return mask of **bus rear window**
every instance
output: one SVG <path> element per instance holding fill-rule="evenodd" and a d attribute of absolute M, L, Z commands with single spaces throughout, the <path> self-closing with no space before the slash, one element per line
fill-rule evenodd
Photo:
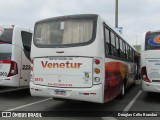
<path fill-rule="evenodd" d="M 146 34 L 145 43 L 145 50 L 153 50 L 160 49 L 160 32 L 156 32 L 152 33 L 148 33 Z"/>
<path fill-rule="evenodd" d="M 77 19 L 71 18 L 73 19 L 57 20 L 53 20 L 40 23 L 38 23 L 35 25 L 35 29 L 34 40 L 35 45 L 47 47 L 67 46 L 72 45 L 79 45 L 84 44 L 92 40 L 93 39 L 94 31 L 94 19 L 92 18 L 75 18 Z"/>
<path fill-rule="evenodd" d="M 12 43 L 12 39 L 13 29 L 4 29 L 4 33 L 3 31 L 2 35 L 0 35 L 0 42 L 9 43 L 11 44 Z"/>
<path fill-rule="evenodd" d="M 11 60 L 11 53 L 0 53 L 0 60 Z"/>

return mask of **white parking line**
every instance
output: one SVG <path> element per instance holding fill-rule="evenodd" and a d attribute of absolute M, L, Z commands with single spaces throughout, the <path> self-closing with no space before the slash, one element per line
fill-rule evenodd
<path fill-rule="evenodd" d="M 5 90 L 0 91 L 0 93 L 10 92 L 13 91 L 25 89 L 30 87 L 21 87 L 23 88 L 18 88 Z"/>
<path fill-rule="evenodd" d="M 53 98 L 49 98 L 45 99 L 31 103 L 17 107 L 10 109 L 4 111 L 12 111 L 20 109 L 26 107 L 36 104 L 46 101 L 51 100 Z"/>
<path fill-rule="evenodd" d="M 125 108 L 123 111 L 129 111 L 129 110 L 135 102 L 139 96 L 142 92 L 142 90 L 140 90 L 137 94 L 131 101 Z"/>

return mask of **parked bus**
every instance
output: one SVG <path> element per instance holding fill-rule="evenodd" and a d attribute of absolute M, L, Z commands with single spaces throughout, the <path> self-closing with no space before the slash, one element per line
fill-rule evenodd
<path fill-rule="evenodd" d="M 59 17 L 52 18 L 39 21 L 35 23 L 34 34 L 31 50 L 32 69 L 31 73 L 30 90 L 32 96 L 37 96 L 52 97 L 56 99 L 68 99 L 101 103 L 109 101 L 113 99 L 119 95 L 124 96 L 126 88 L 136 81 L 134 81 L 136 74 L 136 63 L 134 58 L 136 54 L 135 49 L 128 44 L 121 36 L 118 32 L 106 23 L 99 15 L 86 14 L 84 15 L 75 15 Z"/>
<path fill-rule="evenodd" d="M 143 91 L 152 92 L 160 92 L 160 53 L 159 55 L 160 49 L 160 31 L 150 31 L 146 33 L 145 38 L 142 44 L 141 61 L 141 73 L 142 85 L 142 89 Z"/>
<path fill-rule="evenodd" d="M 11 25 L 13 26 L 4 26 L 0 27 L 0 68 L 0 86 L 9 86 L 14 87 L 25 86 L 29 86 L 30 76 L 30 67 L 31 69 L 30 63 L 31 65 L 30 56 L 30 50 L 31 46 L 32 34 L 30 30 L 28 29 L 23 28 L 15 26 Z"/>

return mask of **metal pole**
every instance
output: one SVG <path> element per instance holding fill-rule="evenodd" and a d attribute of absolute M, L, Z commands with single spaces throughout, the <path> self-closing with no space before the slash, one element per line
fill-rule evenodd
<path fill-rule="evenodd" d="M 118 0 L 116 0 L 115 7 L 115 28 L 118 28 Z"/>

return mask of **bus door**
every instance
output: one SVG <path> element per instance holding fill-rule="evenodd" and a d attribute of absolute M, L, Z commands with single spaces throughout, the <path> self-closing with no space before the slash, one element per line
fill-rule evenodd
<path fill-rule="evenodd" d="M 22 42 L 22 46 L 20 47 L 22 47 L 21 54 L 22 52 L 21 56 L 22 55 L 21 59 L 22 59 L 21 73 L 20 80 L 20 86 L 28 86 L 30 81 L 30 76 L 31 64 L 30 55 L 31 43 L 32 37 L 32 33 L 24 31 L 21 31 Z"/>

